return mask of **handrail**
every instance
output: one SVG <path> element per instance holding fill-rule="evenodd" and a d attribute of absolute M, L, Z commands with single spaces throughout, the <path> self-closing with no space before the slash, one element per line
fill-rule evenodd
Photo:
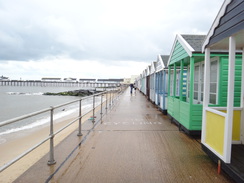
<path fill-rule="evenodd" d="M 105 101 L 102 101 L 102 97 L 105 93 L 106 95 L 106 105 L 105 109 L 107 109 L 107 105 L 108 101 L 107 94 L 110 93 L 109 106 L 110 104 L 111 106 L 114 99 L 114 95 L 112 100 L 111 98 L 111 92 L 114 92 L 115 90 L 109 90 L 92 95 L 88 96 L 59 105 L 45 109 L 35 112 L 25 115 L 19 117 L 4 121 L 0 125 L 0 127 L 5 126 L 12 123 L 31 117 L 50 111 L 51 112 L 50 117 L 51 117 L 50 124 L 50 132 L 49 136 L 23 153 L 18 156 L 1 167 L 0 168 L 0 172 L 4 171 L 6 169 L 22 158 L 47 141 L 50 140 L 50 159 L 48 162 L 49 166 L 55 163 L 53 149 L 54 151 L 53 141 L 52 141 L 56 135 L 78 120 L 80 121 L 81 118 L 85 116 L 93 110 L 93 116 L 94 114 L 95 108 L 101 105 L 101 110 L 102 110 L 102 106 Z M 83 114 L 79 113 L 79 116 L 74 119 L 63 127 L 58 130 L 55 132 L 53 132 L 53 110 L 76 102 L 80 102 L 89 98 L 93 98 L 93 103 L 95 102 L 94 101 L 97 96 L 101 96 L 101 103 L 97 106 L 93 105 L 92 109 Z M 79 129 L 81 129 L 81 121 L 79 124 Z M 80 107 L 79 111 L 81 112 L 81 106 L 82 108 L 81 104 L 79 107 Z M 117 91 L 115 92 L 120 93 L 121 90 Z M 79 135 L 77 136 L 81 135 L 83 134 L 77 134 Z M 100 113 L 102 116 L 102 112 Z M 102 121 L 102 117 L 101 115 L 101 119 Z M 94 120 L 94 115 L 93 118 Z"/>
<path fill-rule="evenodd" d="M 100 93 L 89 96 L 83 97 L 80 99 L 78 99 L 68 102 L 55 106 L 48 108 L 38 111 L 24 115 L 23 115 L 19 117 L 13 118 L 9 120 L 6 120 L 0 123 L 0 127 L 5 126 L 7 125 L 15 122 L 18 121 L 31 117 L 36 116 L 36 115 L 50 111 L 52 108 L 55 109 L 71 104 L 77 102 L 81 100 L 85 100 L 89 98 L 92 98 L 93 96 L 97 96 L 107 92 L 100 92 Z"/>
<path fill-rule="evenodd" d="M 46 109 L 44 109 L 39 111 L 27 114 L 28 115 L 23 115 L 19 117 L 4 121 L 1 123 L 0 122 L 0 127 L 5 126 L 7 125 L 15 122 L 18 121 L 31 117 L 36 116 L 36 115 L 50 111 L 50 108 Z"/>
<path fill-rule="evenodd" d="M 45 139 L 34 146 L 26 151 L 15 158 L 1 167 L 0 168 L 0 172 L 4 171 L 4 170 L 19 160 L 31 152 L 44 143 L 50 139 L 50 136 L 49 136 L 46 138 Z"/>

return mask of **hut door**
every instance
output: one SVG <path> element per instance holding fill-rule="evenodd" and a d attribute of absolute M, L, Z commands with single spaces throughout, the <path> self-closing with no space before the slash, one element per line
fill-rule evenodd
<path fill-rule="evenodd" d="M 241 143 L 244 144 L 244 85 L 243 84 L 244 82 L 242 82 L 242 104 L 243 102 L 242 107 L 241 122 Z M 244 80 L 244 76 L 242 76 L 243 81 Z"/>
<path fill-rule="evenodd" d="M 147 76 L 147 78 L 146 76 L 147 81 L 146 85 L 147 83 L 146 88 L 146 95 L 148 98 L 149 100 L 150 96 L 150 76 Z"/>

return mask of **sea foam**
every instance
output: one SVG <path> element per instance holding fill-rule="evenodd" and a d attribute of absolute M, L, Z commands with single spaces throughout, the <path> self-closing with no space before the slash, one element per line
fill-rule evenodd
<path fill-rule="evenodd" d="M 33 122 L 29 124 L 23 125 L 25 126 L 15 127 L 2 132 L 0 132 L 0 136 L 8 134 L 25 130 L 31 129 L 45 125 L 49 123 L 50 121 L 50 116 L 46 116 L 41 119 L 37 119 Z M 67 109 L 65 108 L 60 111 L 56 112 L 53 117 L 55 123 L 56 119 L 57 120 L 67 116 L 72 115 L 76 113 L 78 117 L 78 107 L 75 108 Z M 82 110 L 83 112 L 87 112 L 87 111 L 91 110 L 92 106 L 92 104 L 82 105 Z M 54 111 L 55 113 L 55 110 Z"/>

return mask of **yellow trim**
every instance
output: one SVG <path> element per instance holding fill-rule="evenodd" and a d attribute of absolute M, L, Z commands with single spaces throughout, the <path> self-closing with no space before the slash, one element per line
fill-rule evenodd
<path fill-rule="evenodd" d="M 208 111 L 206 111 L 206 144 L 207 144 L 220 154 L 223 155 L 224 139 L 224 131 L 225 117 L 219 115 Z"/>
<path fill-rule="evenodd" d="M 235 110 L 237 111 L 233 111 L 233 125 L 232 136 L 232 140 L 235 141 L 240 141 L 240 129 L 241 125 L 240 127 L 241 117 L 241 111 L 239 110 Z M 227 112 L 225 111 L 221 111 L 225 113 Z"/>

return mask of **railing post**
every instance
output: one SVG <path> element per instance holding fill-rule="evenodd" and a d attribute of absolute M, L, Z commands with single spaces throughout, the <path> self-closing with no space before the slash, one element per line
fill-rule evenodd
<path fill-rule="evenodd" d="M 82 98 L 79 102 L 79 127 L 77 136 L 82 136 L 83 135 L 81 131 L 82 127 Z"/>
<path fill-rule="evenodd" d="M 114 88 L 112 88 L 112 93 L 113 93 L 111 101 L 111 105 L 113 105 L 114 99 Z"/>
<path fill-rule="evenodd" d="M 48 165 L 52 165 L 56 163 L 56 161 L 54 159 L 54 142 L 53 127 L 53 113 L 54 109 L 55 108 L 51 107 L 50 116 L 50 147 L 49 158 Z"/>
<path fill-rule="evenodd" d="M 106 109 L 105 107 L 106 111 L 108 109 L 107 105 L 107 101 L 108 97 L 107 96 L 108 92 L 106 90 Z"/>
<path fill-rule="evenodd" d="M 101 116 L 101 124 L 103 122 L 102 119 L 103 114 L 102 110 L 103 98 L 103 94 L 101 94 L 101 114 L 100 112 Z"/>
<path fill-rule="evenodd" d="M 110 91 L 110 101 L 109 104 L 111 108 L 111 89 Z"/>
<path fill-rule="evenodd" d="M 93 97 L 93 114 L 92 121 L 94 125 L 95 122 L 95 94 Z"/>

